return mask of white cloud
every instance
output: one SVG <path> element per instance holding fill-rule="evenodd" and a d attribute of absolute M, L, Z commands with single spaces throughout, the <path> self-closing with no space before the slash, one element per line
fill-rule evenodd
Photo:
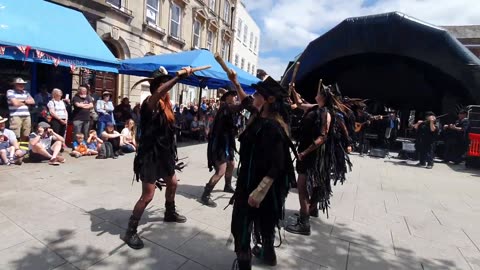
<path fill-rule="evenodd" d="M 244 2 L 248 9 L 261 15 L 262 33 L 262 40 L 261 49 L 266 52 L 298 48 L 303 48 L 312 40 L 319 36 L 321 32 L 327 30 L 349 17 L 353 17 L 395 11 L 399 11 L 430 23 L 440 25 L 453 25 L 480 24 L 480 3 L 476 0 L 380 0 L 372 5 L 365 6 L 364 0 L 298 0 L 294 1 L 288 0 L 276 0 L 272 6 L 272 0 L 248 0 Z"/>
<path fill-rule="evenodd" d="M 309 42 L 347 18 L 396 11 L 401 12 L 431 24 L 440 25 L 461 25 L 480 24 L 480 0 L 379 0 L 367 6 L 364 0 L 254 0 L 244 0 L 247 9 L 256 14 L 262 29 L 262 41 L 260 47 L 261 53 L 259 61 L 259 67 L 264 69 L 277 79 L 281 76 L 289 60 L 281 56 L 288 50 L 305 48 Z M 266 52 L 277 57 L 261 57 Z"/>
<path fill-rule="evenodd" d="M 284 59 L 277 57 L 268 57 L 264 58 L 260 57 L 259 59 L 258 66 L 259 69 L 263 69 L 273 78 L 277 80 L 280 80 L 281 76 L 283 75 L 287 65 L 287 63 Z"/>

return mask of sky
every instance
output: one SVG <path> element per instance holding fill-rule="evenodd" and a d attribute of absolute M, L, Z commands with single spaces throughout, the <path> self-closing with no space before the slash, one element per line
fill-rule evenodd
<path fill-rule="evenodd" d="M 346 18 L 397 11 L 435 25 L 465 25 L 480 24 L 480 0 L 243 0 L 250 14 L 258 24 L 261 30 L 260 55 L 258 67 L 264 70 L 276 79 L 280 79 L 289 61 L 302 52 L 309 43 L 338 24 Z"/>

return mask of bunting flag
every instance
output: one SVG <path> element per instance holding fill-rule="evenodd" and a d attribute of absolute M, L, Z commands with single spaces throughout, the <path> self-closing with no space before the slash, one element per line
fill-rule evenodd
<path fill-rule="evenodd" d="M 76 67 L 74 66 L 76 65 L 72 64 L 70 65 L 70 69 L 72 73 L 75 72 Z"/>
<path fill-rule="evenodd" d="M 25 59 L 28 58 L 31 47 L 29 46 L 17 46 L 18 49 L 25 55 Z"/>
<path fill-rule="evenodd" d="M 42 59 L 45 55 L 45 53 L 39 50 L 36 50 L 36 52 L 37 58 Z"/>
<path fill-rule="evenodd" d="M 0 46 L 0 55 L 4 55 L 5 53 L 5 51 L 6 47 L 4 47 Z"/>
<path fill-rule="evenodd" d="M 52 57 L 54 66 L 57 67 L 60 63 L 60 59 Z"/>

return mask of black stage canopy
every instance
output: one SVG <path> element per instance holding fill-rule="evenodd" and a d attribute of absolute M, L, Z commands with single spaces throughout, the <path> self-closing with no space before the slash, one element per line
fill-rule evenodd
<path fill-rule="evenodd" d="M 460 105 L 480 104 L 480 60 L 457 40 L 448 33 L 445 29 L 428 24 L 398 12 L 347 19 L 309 44 L 298 60 L 301 62 L 296 81 L 297 89 L 308 100 L 313 100 L 319 79 L 323 78 L 325 84 L 337 83 L 343 96 L 365 98 L 381 102 L 390 107 L 401 109 L 432 110 L 438 112 L 450 112 Z M 282 84 L 286 86 L 290 81 L 294 65 L 290 65 L 283 77 Z"/>

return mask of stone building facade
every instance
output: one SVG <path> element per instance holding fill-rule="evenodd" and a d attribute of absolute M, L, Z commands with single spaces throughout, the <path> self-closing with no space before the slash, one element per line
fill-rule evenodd
<path fill-rule="evenodd" d="M 96 31 L 115 56 L 119 59 L 125 59 L 204 48 L 221 53 L 226 60 L 231 60 L 231 50 L 234 37 L 233 20 L 237 0 L 50 0 L 50 1 L 82 11 Z M 131 86 L 141 78 L 133 76 L 110 74 L 98 72 L 94 75 L 84 74 L 80 70 L 78 84 L 90 79 L 100 93 L 104 88 L 113 91 L 118 99 L 128 96 L 133 103 L 140 102 L 148 95 L 148 83 L 131 90 Z M 181 99 L 184 103 L 191 101 L 198 100 L 198 89 L 184 85 L 178 85 L 172 92 L 172 100 L 178 103 Z M 211 91 L 204 91 L 207 95 L 211 95 Z"/>

